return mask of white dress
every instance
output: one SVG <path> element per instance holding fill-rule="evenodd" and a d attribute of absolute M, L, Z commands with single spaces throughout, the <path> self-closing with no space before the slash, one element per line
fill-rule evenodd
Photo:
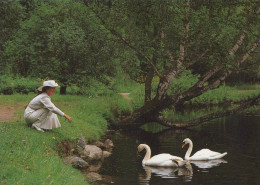
<path fill-rule="evenodd" d="M 33 99 L 32 99 L 25 110 L 24 115 L 25 121 L 29 124 L 35 125 L 43 129 L 49 129 L 61 127 L 61 125 L 58 119 L 57 114 L 63 117 L 64 113 L 59 109 L 51 102 L 51 98 L 45 93 L 41 93 Z"/>

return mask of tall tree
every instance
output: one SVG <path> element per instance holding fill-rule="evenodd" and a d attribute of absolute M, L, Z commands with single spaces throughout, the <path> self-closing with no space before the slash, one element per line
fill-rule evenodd
<path fill-rule="evenodd" d="M 9 63 L 12 65 L 12 72 L 15 74 L 20 74 L 24 76 L 31 76 L 41 78 L 52 78 L 61 82 L 61 93 L 65 95 L 67 86 L 71 83 L 81 85 L 87 82 L 90 76 L 99 80 L 106 75 L 113 75 L 114 67 L 111 55 L 114 52 L 113 43 L 109 41 L 109 33 L 102 25 L 99 21 L 87 7 L 80 2 L 63 1 L 65 2 L 56 1 L 52 2 L 37 2 L 32 10 L 29 11 L 29 16 L 20 22 L 20 29 L 14 35 L 5 45 L 5 54 L 8 58 Z"/>
<path fill-rule="evenodd" d="M 221 85 L 234 71 L 242 65 L 246 65 L 249 58 L 253 56 L 259 45 L 259 23 L 257 3 L 253 1 L 188 1 L 136 1 L 114 2 L 109 6 L 101 3 L 91 7 L 92 10 L 110 32 L 123 43 L 135 52 L 136 56 L 140 57 L 146 63 L 148 71 L 152 69 L 154 75 L 158 76 L 160 80 L 155 96 L 130 116 L 113 125 L 116 127 L 134 127 L 139 126 L 148 122 L 157 121 L 164 125 L 171 127 L 186 127 L 194 125 L 207 120 L 230 114 L 248 107 L 256 103 L 260 96 L 245 102 L 238 108 L 205 116 L 187 123 L 171 123 L 165 120 L 161 115 L 161 111 L 172 106 L 182 106 L 185 102 Z M 184 91 L 174 94 L 169 93 L 172 81 L 182 73 L 189 69 L 200 77 Z M 254 60 L 259 63 L 259 59 Z"/>
<path fill-rule="evenodd" d="M 11 39 L 13 33 L 18 29 L 19 29 L 19 21 L 23 19 L 25 16 L 24 8 L 18 3 L 20 2 L 14 2 L 12 3 L 4 1 L 0 1 L 0 73 L 6 73 L 7 69 L 8 71 L 8 66 L 9 66 L 4 55 L 4 44 L 10 39 Z"/>

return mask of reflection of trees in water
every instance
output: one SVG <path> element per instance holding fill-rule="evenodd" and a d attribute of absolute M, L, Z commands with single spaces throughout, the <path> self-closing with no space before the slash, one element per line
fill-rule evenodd
<path fill-rule="evenodd" d="M 137 144 L 139 144 L 143 142 L 141 141 L 146 141 L 147 144 L 151 143 L 156 144 L 161 142 L 160 139 L 162 137 L 176 136 L 178 135 L 180 136 L 185 135 L 189 135 L 193 133 L 194 133 L 194 131 L 189 129 L 165 129 L 161 131 L 155 133 L 143 130 L 144 129 L 139 128 L 135 130 L 132 130 L 122 131 L 122 135 L 123 134 L 127 136 L 131 137 L 135 136 L 137 139 Z"/>
<path fill-rule="evenodd" d="M 151 144 L 156 145 L 163 142 L 176 142 L 180 144 L 180 146 L 183 140 L 183 139 L 187 137 L 192 138 L 199 143 L 201 143 L 205 142 L 210 143 L 216 140 L 216 139 L 220 139 L 218 134 L 219 132 L 223 132 L 223 125 L 225 124 L 225 120 L 222 119 L 217 121 L 221 124 L 215 124 L 213 127 L 214 132 L 208 132 L 209 127 L 211 127 L 211 124 L 210 124 L 199 129 L 188 129 L 190 128 L 182 129 L 176 129 L 168 128 L 161 130 L 157 132 L 147 131 L 140 128 L 138 128 L 134 130 L 125 130 L 120 132 L 125 136 L 131 137 L 132 138 L 136 138 L 136 144 L 145 143 L 149 145 Z"/>

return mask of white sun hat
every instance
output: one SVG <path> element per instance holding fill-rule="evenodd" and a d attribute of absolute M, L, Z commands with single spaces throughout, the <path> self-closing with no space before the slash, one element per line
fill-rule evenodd
<path fill-rule="evenodd" d="M 42 86 L 41 86 L 37 89 L 40 91 L 42 91 L 43 87 L 47 86 L 52 87 L 61 87 L 53 80 L 47 80 L 49 81 L 44 81 Z"/>

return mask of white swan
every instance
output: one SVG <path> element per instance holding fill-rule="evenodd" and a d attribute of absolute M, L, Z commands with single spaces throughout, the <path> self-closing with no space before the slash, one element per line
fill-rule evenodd
<path fill-rule="evenodd" d="M 192 156 L 190 158 L 191 151 L 192 153 L 193 145 L 192 141 L 188 138 L 187 138 L 185 139 L 184 139 L 183 143 L 182 148 L 187 144 L 189 144 L 189 147 L 185 155 L 185 160 L 210 160 L 219 159 L 225 156 L 226 154 L 227 156 L 227 152 L 226 152 L 222 154 L 218 152 L 212 151 L 208 149 L 203 149 L 197 152 Z"/>
<path fill-rule="evenodd" d="M 181 157 L 175 156 L 168 154 L 165 153 L 156 155 L 151 158 L 151 150 L 149 146 L 145 144 L 140 144 L 138 147 L 138 152 L 140 152 L 144 149 L 146 149 L 146 154 L 143 160 L 142 159 L 142 163 L 143 165 L 152 166 L 169 167 L 180 167 L 185 165 L 187 163 Z M 178 163 L 175 163 L 176 162 Z"/>

